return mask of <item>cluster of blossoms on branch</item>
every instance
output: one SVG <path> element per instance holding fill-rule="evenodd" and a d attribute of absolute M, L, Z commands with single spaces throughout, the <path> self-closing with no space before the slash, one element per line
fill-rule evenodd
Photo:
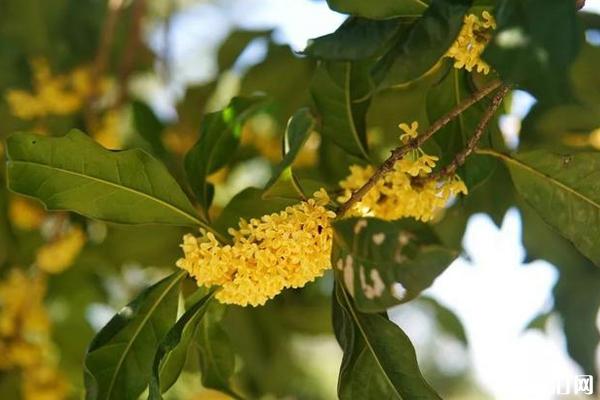
<path fill-rule="evenodd" d="M 68 116 L 80 112 L 96 100 L 93 118 L 89 119 L 87 127 L 96 141 L 109 149 L 119 149 L 122 145 L 120 135 L 122 123 L 122 110 L 109 106 L 114 100 L 114 85 L 109 78 L 96 79 L 93 70 L 90 66 L 80 66 L 64 74 L 53 74 L 49 65 L 45 59 L 36 59 L 31 62 L 33 85 L 31 92 L 19 89 L 11 89 L 6 92 L 6 99 L 12 115 L 23 120 L 32 120 L 37 122 L 36 131 L 42 134 L 46 133 L 44 126 L 40 123 L 45 118 L 52 116 Z"/>
<path fill-rule="evenodd" d="M 331 268 L 330 257 L 333 235 L 330 223 L 337 215 L 325 207 L 329 201 L 327 193 L 322 188 L 314 198 L 291 207 L 282 212 L 247 221 L 242 219 L 238 229 L 230 229 L 229 233 L 233 238 L 233 244 L 221 244 L 212 233 L 203 232 L 201 236 L 186 235 L 182 245 L 184 257 L 177 262 L 177 266 L 189 272 L 196 280 L 199 285 L 208 287 L 219 286 L 215 296 L 222 303 L 254 306 L 262 305 L 288 287 L 300 287 L 322 275 L 325 270 Z M 392 170 L 385 174 L 340 216 L 371 216 L 387 220 L 393 220 L 410 217 L 425 222 L 433 220 L 454 196 L 468 193 L 466 186 L 459 176 L 454 173 L 436 175 L 433 171 L 439 159 L 426 153 L 421 147 L 410 151 L 394 163 Z M 454 67 L 487 74 L 490 70 L 489 65 L 480 58 L 496 26 L 493 16 L 484 11 L 481 18 L 473 14 L 466 16 L 458 37 L 445 56 L 455 59 Z M 352 165 L 348 176 L 339 183 L 343 193 L 336 199 L 342 203 L 349 202 L 357 191 L 365 186 L 377 170 L 373 166 Z M 419 125 L 416 121 L 409 124 L 403 123 L 398 126 L 404 132 L 399 140 L 406 145 L 417 137 Z"/>
<path fill-rule="evenodd" d="M 439 158 L 427 154 L 420 148 L 411 152 L 395 163 L 392 171 L 377 181 L 374 187 L 369 190 L 361 200 L 355 203 L 349 211 L 349 215 L 360 216 L 372 216 L 387 220 L 392 220 L 409 217 L 426 222 L 432 220 L 446 205 L 450 198 L 461 193 L 467 194 L 467 189 L 463 181 L 456 175 L 439 179 L 428 179 Z M 345 192 L 337 199 L 341 202 L 347 202 L 353 192 L 363 186 L 376 171 L 372 166 L 364 166 L 353 165 L 350 170 L 350 175 L 340 182 L 340 186 Z M 417 137 L 418 124 L 415 120 L 410 126 L 404 123 L 398 126 L 405 132 L 400 138 L 403 144 Z M 415 178 L 419 178 L 419 182 L 415 183 Z"/>
<path fill-rule="evenodd" d="M 325 270 L 330 268 L 330 257 L 332 242 L 332 234 L 331 220 L 335 217 L 335 213 L 325 208 L 330 199 L 324 190 L 320 190 L 310 199 L 293 206 L 288 207 L 283 211 L 248 221 L 242 219 L 237 230 L 230 228 L 229 232 L 233 239 L 233 244 L 220 244 L 212 233 L 208 232 L 200 237 L 185 235 L 183 245 L 184 257 L 177 262 L 178 266 L 187 271 L 203 286 L 221 286 L 215 296 L 222 303 L 254 306 L 261 305 L 278 294 L 285 288 L 294 288 L 301 287 L 323 274 Z"/>
<path fill-rule="evenodd" d="M 489 12 L 484 11 L 480 18 L 474 14 L 465 15 L 463 26 L 456 40 L 448 51 L 446 55 L 455 60 L 454 64 L 455 68 L 464 68 L 468 71 L 475 69 L 481 73 L 488 74 L 490 70 L 490 66 L 481 59 L 481 55 L 490 39 L 492 30 L 496 29 L 496 23 L 494 18 Z"/>
<path fill-rule="evenodd" d="M 83 107 L 86 99 L 93 95 L 95 86 L 92 73 L 89 67 L 78 68 L 65 75 L 53 75 L 47 61 L 43 59 L 36 59 L 31 62 L 33 77 L 33 92 L 28 92 L 23 90 L 13 89 L 6 92 L 7 101 L 11 109 L 11 113 L 21 119 L 28 120 L 45 117 L 51 115 L 67 115 L 75 113 Z"/>
<path fill-rule="evenodd" d="M 0 283 L 0 371 L 18 371 L 21 375 L 21 392 L 24 400 L 65 400 L 69 395 L 69 384 L 66 378 L 57 368 L 58 364 L 51 337 L 51 325 L 49 316 L 44 303 L 48 274 L 59 274 L 72 265 L 85 243 L 86 236 L 83 230 L 78 226 L 70 224 L 64 215 L 49 217 L 38 204 L 26 198 L 12 196 L 9 205 L 9 218 L 12 226 L 16 229 L 24 231 L 41 230 L 47 241 L 37 249 L 34 263 L 27 271 L 17 267 L 9 270 Z"/>

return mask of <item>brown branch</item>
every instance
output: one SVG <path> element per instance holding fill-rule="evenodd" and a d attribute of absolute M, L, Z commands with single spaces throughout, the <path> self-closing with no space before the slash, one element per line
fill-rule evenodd
<path fill-rule="evenodd" d="M 114 107 L 116 108 L 123 104 L 127 98 L 127 88 L 130 76 L 133 71 L 136 57 L 139 48 L 141 44 L 141 21 L 145 11 L 145 0 L 135 0 L 132 7 L 132 19 L 127 38 L 127 42 L 123 51 L 123 58 L 120 66 L 118 96 Z"/>
<path fill-rule="evenodd" d="M 476 128 L 473 134 L 469 140 L 465 149 L 456 155 L 452 162 L 436 172 L 426 177 L 416 180 L 417 185 L 425 180 L 436 180 L 444 177 L 448 177 L 454 175 L 458 169 L 464 164 L 466 160 L 475 150 L 483 135 L 488 124 L 495 114 L 502 102 L 504 98 L 511 88 L 510 85 L 503 84 L 498 92 L 493 96 L 491 103 Z"/>
<path fill-rule="evenodd" d="M 91 70 L 91 83 L 92 85 L 91 92 L 85 101 L 83 112 L 86 127 L 89 131 L 96 125 L 97 119 L 93 109 L 93 105 L 99 94 L 99 85 L 107 67 L 111 47 L 114 40 L 115 32 L 122 9 L 123 0 L 108 0 L 107 14 L 104 20 L 94 61 Z"/>
<path fill-rule="evenodd" d="M 119 18 L 122 10 L 122 0 L 108 0 L 108 12 L 103 24 L 99 43 L 93 67 L 93 75 L 94 79 L 93 82 L 98 82 L 99 78 L 103 75 L 107 65 L 111 47 L 112 45 L 117 24 Z"/>
<path fill-rule="evenodd" d="M 499 81 L 494 81 L 457 105 L 455 108 L 437 120 L 422 134 L 410 141 L 408 143 L 393 150 L 391 154 L 375 172 L 364 185 L 354 192 L 349 199 L 338 208 L 337 214 L 342 217 L 353 205 L 361 200 L 366 194 L 378 181 L 381 178 L 392 170 L 396 162 L 400 160 L 407 153 L 418 148 L 436 132 L 458 116 L 468 108 L 488 95 L 503 84 Z"/>

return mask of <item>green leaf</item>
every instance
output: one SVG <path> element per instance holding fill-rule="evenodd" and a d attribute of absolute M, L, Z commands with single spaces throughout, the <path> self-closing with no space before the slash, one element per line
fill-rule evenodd
<path fill-rule="evenodd" d="M 263 93 L 274 101 L 269 110 L 274 118 L 283 125 L 296 110 L 306 105 L 309 99 L 308 86 L 314 71 L 315 61 L 306 57 L 298 57 L 288 45 L 278 45 L 269 41 L 268 53 L 265 60 L 249 69 L 241 80 L 240 95 L 249 96 L 258 93 Z"/>
<path fill-rule="evenodd" d="M 230 381 L 235 369 L 235 355 L 232 348 L 227 333 L 222 326 L 220 322 L 225 312 L 225 306 L 215 303 L 201 323 L 197 335 L 197 346 L 202 377 L 202 385 L 207 388 L 218 390 L 236 399 L 241 399 L 231 388 Z"/>
<path fill-rule="evenodd" d="M 301 188 L 292 171 L 292 164 L 308 138 L 315 128 L 316 122 L 309 109 L 304 108 L 297 111 L 289 120 L 283 139 L 282 154 L 283 152 L 283 160 L 275 167 L 271 178 L 265 187 L 266 190 L 262 197 L 283 197 L 296 199 L 300 199 L 304 196 Z"/>
<path fill-rule="evenodd" d="M 238 58 L 251 42 L 257 39 L 269 37 L 273 31 L 268 30 L 260 31 L 256 31 L 238 30 L 231 33 L 223 43 L 219 49 L 217 57 L 217 62 L 219 67 L 219 71 L 224 71 L 233 67 Z"/>
<path fill-rule="evenodd" d="M 380 21 L 356 17 L 349 18 L 333 33 L 310 40 L 304 52 L 307 56 L 315 58 L 334 61 L 351 61 L 360 60 L 373 57 L 377 55 L 389 46 L 391 40 L 402 29 L 406 29 L 412 20 L 404 18 L 398 18 Z"/>
<path fill-rule="evenodd" d="M 457 252 L 444 247 L 428 225 L 409 219 L 391 222 L 370 218 L 352 218 L 334 222 L 335 242 L 331 263 L 343 274 L 346 287 L 353 296 L 357 306 L 362 312 L 379 312 L 395 305 L 409 301 L 432 284 L 435 278 L 447 268 L 457 256 Z"/>
<path fill-rule="evenodd" d="M 209 293 L 201 298 L 188 309 L 184 313 L 171 328 L 160 343 L 154 356 L 154 360 L 152 366 L 152 373 L 149 386 L 149 400 L 162 400 L 162 394 L 172 386 L 176 381 L 184 365 L 190 345 L 197 331 L 200 322 L 204 316 L 214 293 Z"/>
<path fill-rule="evenodd" d="M 414 348 L 405 333 L 397 326 L 381 314 L 364 314 L 357 310 L 349 294 L 340 283 L 336 281 L 333 299 L 333 325 L 336 336 L 344 352 L 338 384 L 338 394 L 341 400 L 378 399 L 442 399 L 426 381 L 420 372 Z"/>
<path fill-rule="evenodd" d="M 212 199 L 212 185 L 205 180 L 209 175 L 228 164 L 233 157 L 239 144 L 242 126 L 246 119 L 259 110 L 264 103 L 264 97 L 257 97 L 243 98 L 237 97 L 232 99 L 230 103 L 224 110 L 206 115 L 202 123 L 200 138 L 190 151 L 185 155 L 185 167 L 187 179 L 206 215 Z"/>
<path fill-rule="evenodd" d="M 483 56 L 502 77 L 506 81 L 519 84 L 543 102 L 558 102 L 566 100 L 569 96 L 568 79 L 568 71 L 577 54 L 583 39 L 576 16 L 576 10 L 572 2 L 561 0 L 500 0 L 496 9 L 497 29 Z"/>
<path fill-rule="evenodd" d="M 158 118 L 150 107 L 146 104 L 140 101 L 133 101 L 132 105 L 133 123 L 139 135 L 149 143 L 154 153 L 158 156 L 164 156 L 166 152 L 161 139 L 161 135 L 165 127 L 163 123 Z"/>
<path fill-rule="evenodd" d="M 548 261 L 557 267 L 560 273 L 559 281 L 553 289 L 554 301 L 554 310 L 560 315 L 566 339 L 568 353 L 582 368 L 584 373 L 597 376 L 595 354 L 600 338 L 600 334 L 597 327 L 597 316 L 600 305 L 600 269 L 579 253 L 572 244 L 561 236 L 543 221 L 531 207 L 526 204 L 519 204 L 523 221 L 523 242 L 528 253 L 528 258 L 533 259 L 540 258 Z"/>
<path fill-rule="evenodd" d="M 419 16 L 427 7 L 427 3 L 422 0 L 405 0 L 401 1 L 395 0 L 381 0 L 368 2 L 363 0 L 327 0 L 329 7 L 333 10 L 343 13 L 350 14 L 372 19 L 379 19 L 396 17 L 401 16 Z"/>
<path fill-rule="evenodd" d="M 600 153 L 557 154 L 543 150 L 538 150 L 526 153 L 518 154 L 513 157 L 492 151 L 482 150 L 481 153 L 501 158 L 508 167 L 518 192 L 537 212 L 544 220 L 566 238 L 570 240 L 581 253 L 597 265 L 600 265 L 600 189 L 597 183 L 600 178 Z"/>
<path fill-rule="evenodd" d="M 368 76 L 368 65 L 364 63 L 336 62 L 322 62 L 317 69 L 311 83 L 311 92 L 319 116 L 321 120 L 321 128 L 320 133 L 352 155 L 364 159 L 368 159 L 366 129 L 366 114 L 370 101 L 369 95 L 371 88 Z"/>
<path fill-rule="evenodd" d="M 409 28 L 400 32 L 389 51 L 381 58 L 375 66 L 373 72 L 374 80 L 379 84 L 386 86 L 401 84 L 417 78 L 430 70 L 447 51 L 455 40 L 463 24 L 463 17 L 471 5 L 472 0 L 433 0 L 425 13 Z"/>
<path fill-rule="evenodd" d="M 452 336 L 465 345 L 468 344 L 467 336 L 462 323 L 458 316 L 451 310 L 434 299 L 430 297 L 422 296 L 419 301 L 431 307 L 434 314 L 437 325 L 442 331 Z"/>
<path fill-rule="evenodd" d="M 195 216 L 195 211 L 182 190 L 161 163 L 142 150 L 108 151 L 80 131 L 72 130 L 65 136 L 56 138 L 24 133 L 12 135 L 7 141 L 8 160 L 7 164 L 9 185 L 12 190 L 41 200 L 49 210 L 71 210 L 88 217 L 126 224 L 139 224 L 158 223 L 180 225 L 202 225 L 201 221 Z"/>
<path fill-rule="evenodd" d="M 154 353 L 176 319 L 179 289 L 179 283 L 187 273 L 180 270 L 143 291 L 136 299 L 121 310 L 94 338 L 85 357 L 84 376 L 87 400 L 128 400 L 137 398 L 147 385 L 151 375 Z"/>

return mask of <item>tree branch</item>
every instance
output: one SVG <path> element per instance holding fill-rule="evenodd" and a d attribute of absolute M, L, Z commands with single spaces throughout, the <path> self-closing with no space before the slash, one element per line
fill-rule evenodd
<path fill-rule="evenodd" d="M 418 183 L 427 180 L 436 180 L 440 178 L 454 175 L 459 167 L 463 165 L 468 157 L 472 154 L 482 137 L 488 124 L 498 109 L 504 98 L 510 89 L 510 85 L 503 84 L 498 92 L 494 96 L 490 105 L 483 115 L 473 134 L 469 140 L 465 149 L 456 155 L 452 162 L 433 174 L 423 178 L 414 180 Z"/>
<path fill-rule="evenodd" d="M 364 185 L 354 192 L 348 200 L 338 208 L 337 214 L 342 217 L 355 203 L 359 202 L 372 187 L 376 184 L 379 179 L 392 170 L 396 162 L 400 160 L 407 153 L 418 148 L 436 132 L 447 124 L 468 108 L 488 95 L 503 84 L 499 81 L 494 81 L 457 105 L 455 108 L 437 120 L 422 134 L 418 136 L 404 145 L 393 150 L 391 154 L 375 172 Z"/>

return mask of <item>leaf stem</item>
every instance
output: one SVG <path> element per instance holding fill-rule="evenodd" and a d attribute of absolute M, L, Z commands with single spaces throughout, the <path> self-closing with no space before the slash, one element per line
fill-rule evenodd
<path fill-rule="evenodd" d="M 396 162 L 400 160 L 406 154 L 410 151 L 418 148 L 426 141 L 433 136 L 433 134 L 446 125 L 471 106 L 485 97 L 502 85 L 502 81 L 496 80 L 491 83 L 460 103 L 453 109 L 434 122 L 425 132 L 404 145 L 393 150 L 388 158 L 381 165 L 363 186 L 353 192 L 350 198 L 338 208 L 337 212 L 338 216 L 343 216 L 353 205 L 361 200 L 366 194 L 378 181 L 381 178 L 392 170 Z"/>

